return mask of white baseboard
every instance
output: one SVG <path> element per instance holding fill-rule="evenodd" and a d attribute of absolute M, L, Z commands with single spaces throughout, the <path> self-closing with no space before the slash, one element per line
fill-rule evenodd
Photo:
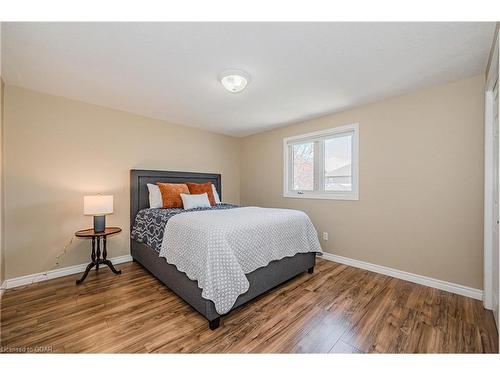
<path fill-rule="evenodd" d="M 479 300 L 483 300 L 483 291 L 453 283 L 411 273 L 391 268 L 349 258 L 325 252 L 323 252 L 323 259 L 363 269 L 412 282 L 461 295 Z M 6 280 L 2 284 L 0 290 L 0 298 L 5 290 L 33 283 L 70 275 L 83 272 L 88 264 L 77 265 L 35 274 L 23 276 Z M 132 261 L 131 255 L 127 255 L 108 259 L 114 264 L 118 264 Z"/>
<path fill-rule="evenodd" d="M 419 275 L 391 268 L 370 263 L 349 258 L 325 252 L 323 252 L 322 258 L 331 261 L 378 273 L 400 279 L 446 291 L 479 300 L 483 300 L 483 291 L 465 286 L 424 276 Z"/>
<path fill-rule="evenodd" d="M 86 268 L 88 264 L 82 264 L 73 266 L 57 269 L 35 274 L 28 275 L 5 280 L 2 286 L 2 293 L 5 289 L 9 289 L 42 281 L 48 280 L 61 277 L 79 273 L 83 272 Z M 112 258 L 107 258 L 114 264 L 118 264 L 132 261 L 131 255 L 125 255 L 121 256 Z"/>
<path fill-rule="evenodd" d="M 6 288 L 7 283 L 6 282 L 5 280 L 0 286 L 0 301 Z"/>

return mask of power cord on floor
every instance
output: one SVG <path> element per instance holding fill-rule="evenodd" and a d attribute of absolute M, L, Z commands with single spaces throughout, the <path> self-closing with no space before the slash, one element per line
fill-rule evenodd
<path fill-rule="evenodd" d="M 71 237 L 71 238 L 66 244 L 63 249 L 56 257 L 55 267 L 53 268 L 58 268 L 61 264 L 61 259 L 67 254 L 68 250 L 71 245 L 73 241 L 74 237 Z M 39 274 L 39 276 L 32 279 L 30 284 L 40 281 L 39 278 L 41 276 L 46 276 L 49 274 L 46 272 Z M 0 285 L 0 291 L 4 291 L 8 289 L 4 286 Z"/>
<path fill-rule="evenodd" d="M 71 237 L 71 238 L 64 247 L 62 251 L 56 256 L 56 262 L 55 264 L 56 268 L 60 266 L 60 264 L 61 258 L 62 258 L 67 254 L 68 250 L 71 245 L 73 241 L 74 237 Z"/>

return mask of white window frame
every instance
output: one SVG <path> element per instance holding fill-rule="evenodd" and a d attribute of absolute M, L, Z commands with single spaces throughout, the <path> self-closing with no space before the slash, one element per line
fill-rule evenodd
<path fill-rule="evenodd" d="M 290 198 L 321 199 L 342 200 L 359 200 L 359 123 L 351 124 L 285 138 L 283 140 L 283 197 Z M 322 144 L 318 141 L 330 137 L 340 136 L 344 133 L 352 133 L 352 170 L 352 191 L 324 191 L 324 185 L 323 181 L 324 177 L 324 150 L 321 146 L 316 153 L 316 147 Z M 289 145 L 300 142 L 315 141 L 315 171 L 314 191 L 296 191 L 288 189 L 293 185 L 291 179 L 293 174 L 292 170 L 293 166 L 290 153 Z"/>

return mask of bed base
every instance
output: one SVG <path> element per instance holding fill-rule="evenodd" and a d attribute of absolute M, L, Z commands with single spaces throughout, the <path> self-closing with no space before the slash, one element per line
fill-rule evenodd
<path fill-rule="evenodd" d="M 131 254 L 134 260 L 138 262 L 170 289 L 206 318 L 211 329 L 216 329 L 220 323 L 220 315 L 216 312 L 214 302 L 204 299 L 201 295 L 201 291 L 196 282 L 191 280 L 182 272 L 178 271 L 176 267 L 167 263 L 165 259 L 160 257 L 151 247 L 131 239 Z M 170 171 L 148 170 L 130 170 L 130 228 L 132 229 L 136 215 L 140 210 L 149 206 L 149 195 L 147 183 L 155 184 L 159 182 L 174 183 L 183 183 L 188 182 L 201 183 L 212 182 L 222 200 L 221 183 L 221 175 L 216 173 L 205 173 Z M 250 285 L 249 290 L 238 297 L 233 308 L 238 307 L 258 296 L 305 271 L 313 273 L 316 253 L 301 253 L 271 263 L 265 267 L 260 268 L 247 275 Z"/>
<path fill-rule="evenodd" d="M 165 258 L 159 257 L 157 252 L 147 245 L 131 239 L 131 256 L 170 289 L 207 319 L 209 323 L 209 328 L 213 330 L 219 327 L 221 315 L 218 314 L 212 301 L 206 299 L 201 296 L 202 290 L 198 287 L 197 282 L 189 279 L 185 273 L 178 271 L 176 267 L 166 262 Z M 294 256 L 281 259 L 247 274 L 250 286 L 247 292 L 239 296 L 234 305 L 232 310 L 250 301 L 258 296 L 304 272 L 313 273 L 316 253 L 299 253 Z"/>

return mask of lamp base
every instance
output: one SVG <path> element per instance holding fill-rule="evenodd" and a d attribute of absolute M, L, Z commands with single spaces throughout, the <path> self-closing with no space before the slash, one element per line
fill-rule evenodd
<path fill-rule="evenodd" d="M 103 216 L 95 216 L 93 217 L 94 223 L 94 228 L 93 228 L 95 232 L 104 232 L 105 230 L 106 225 L 105 222 L 105 215 L 101 215 Z"/>

